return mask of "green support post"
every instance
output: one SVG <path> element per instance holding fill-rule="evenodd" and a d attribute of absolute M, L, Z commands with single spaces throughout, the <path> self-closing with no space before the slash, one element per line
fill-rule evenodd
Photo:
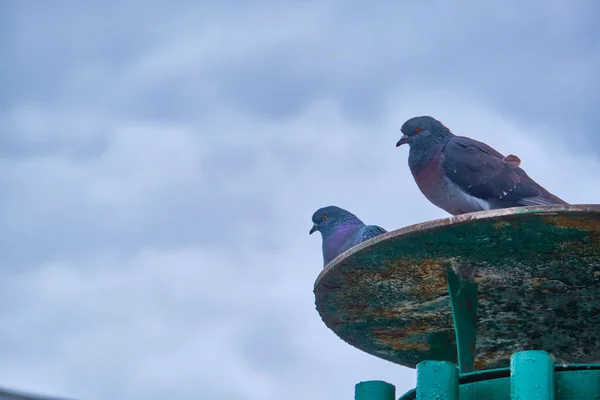
<path fill-rule="evenodd" d="M 372 381 L 367 381 L 361 382 L 355 385 L 355 400 L 395 400 L 395 386 L 389 383 L 382 381 L 374 380 Z"/>
<path fill-rule="evenodd" d="M 517 352 L 512 355 L 510 360 L 511 378 L 511 400 L 555 400 L 555 388 L 554 363 L 551 355 L 544 351 L 534 350 Z"/>
<path fill-rule="evenodd" d="M 459 374 L 457 366 L 453 363 L 442 361 L 423 361 L 417 365 L 417 387 L 416 400 L 459 400 Z"/>
<path fill-rule="evenodd" d="M 477 294 L 477 283 L 462 279 L 458 276 L 452 270 L 448 270 L 447 277 L 451 306 L 452 310 L 458 357 L 458 362 L 461 373 L 466 373 L 474 371 L 474 364 L 476 352 Z"/>

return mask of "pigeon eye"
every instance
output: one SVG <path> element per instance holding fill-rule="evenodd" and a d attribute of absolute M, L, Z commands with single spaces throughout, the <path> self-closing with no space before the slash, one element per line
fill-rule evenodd
<path fill-rule="evenodd" d="M 421 128 L 416 128 L 415 132 L 418 134 L 419 133 L 422 131 Z"/>
<path fill-rule="evenodd" d="M 323 221 L 326 221 L 328 218 L 327 214 L 326 216 L 325 214 L 322 218 Z"/>

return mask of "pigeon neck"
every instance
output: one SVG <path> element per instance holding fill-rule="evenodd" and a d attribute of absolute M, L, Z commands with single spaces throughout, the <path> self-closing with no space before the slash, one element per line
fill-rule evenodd
<path fill-rule="evenodd" d="M 325 239 L 334 235 L 343 235 L 354 230 L 358 227 L 364 225 L 362 221 L 357 218 L 351 218 L 339 222 L 331 227 L 327 231 L 323 232 L 323 238 Z"/>
<path fill-rule="evenodd" d="M 419 169 L 427 165 L 433 158 L 437 157 L 444 146 L 452 135 L 449 131 L 441 131 L 430 135 L 429 137 L 423 139 L 422 142 L 416 143 L 411 149 L 409 153 L 409 165 L 413 168 Z"/>

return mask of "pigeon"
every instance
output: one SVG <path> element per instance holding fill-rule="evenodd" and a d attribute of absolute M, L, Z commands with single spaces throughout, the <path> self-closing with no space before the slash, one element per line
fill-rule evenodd
<path fill-rule="evenodd" d="M 353 214 L 343 209 L 336 206 L 328 206 L 319 209 L 312 215 L 313 227 L 310 229 L 309 234 L 319 231 L 322 237 L 322 246 L 324 267 L 339 255 L 354 246 L 369 239 L 388 232 L 379 226 L 373 225 L 366 225 L 358 218 Z"/>
<path fill-rule="evenodd" d="M 406 143 L 410 147 L 408 163 L 413 176 L 419 188 L 428 200 L 438 207 L 453 215 L 496 209 L 537 205 L 569 204 L 545 189 L 528 176 L 524 170 L 520 168 L 521 160 L 515 155 L 504 156 L 490 146 L 472 139 L 455 135 L 439 121 L 429 116 L 421 116 L 409 119 L 402 126 L 401 131 L 403 135 L 397 143 L 396 148 Z"/>

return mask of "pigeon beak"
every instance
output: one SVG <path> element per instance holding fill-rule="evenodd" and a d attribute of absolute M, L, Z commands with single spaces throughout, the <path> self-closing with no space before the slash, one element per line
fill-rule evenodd
<path fill-rule="evenodd" d="M 396 147 L 398 147 L 409 142 L 408 141 L 409 136 L 407 135 L 403 135 L 399 141 L 397 142 Z"/>
<path fill-rule="evenodd" d="M 309 235 L 313 233 L 318 230 L 318 225 L 316 224 L 315 223 L 311 229 L 310 228 Z"/>

